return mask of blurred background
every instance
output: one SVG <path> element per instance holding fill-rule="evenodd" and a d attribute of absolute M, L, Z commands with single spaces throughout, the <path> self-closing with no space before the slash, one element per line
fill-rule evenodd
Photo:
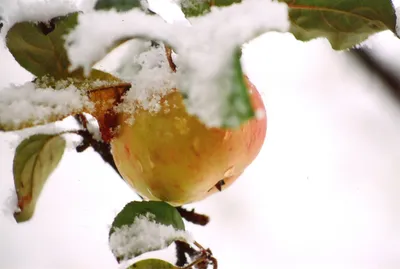
<path fill-rule="evenodd" d="M 187 225 L 199 243 L 211 248 L 222 269 L 265 268 L 282 269 L 291 268 L 389 269 L 400 268 L 400 102 L 381 78 L 350 52 L 334 52 L 326 40 L 316 40 L 305 43 L 298 42 L 289 34 L 268 33 L 246 45 L 242 63 L 250 78 L 262 93 L 267 109 L 268 124 L 266 141 L 258 158 L 231 188 L 206 200 L 189 206 L 212 217 L 207 227 Z M 12 163 L 13 153 L 20 139 L 20 133 L 0 133 L 0 210 L 0 263 L 0 268 L 8 269 L 85 268 L 119 268 L 108 246 L 108 230 L 114 216 L 128 202 L 138 197 L 92 149 L 78 154 L 72 148 L 66 152 L 60 164 L 49 180 L 38 203 L 34 218 L 27 223 L 16 224 L 10 211 L 10 200 L 13 192 Z M 391 33 L 385 32 L 370 38 L 363 47 L 369 49 L 380 63 L 395 75 L 400 73 L 400 43 Z M 0 89 L 12 83 L 20 84 L 32 79 L 30 75 L 15 62 L 0 40 Z M 87 8 L 94 2 L 82 0 L 80 4 Z"/>

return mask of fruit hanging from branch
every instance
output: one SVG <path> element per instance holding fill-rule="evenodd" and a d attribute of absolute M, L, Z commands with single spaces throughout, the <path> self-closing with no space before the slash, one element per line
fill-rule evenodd
<path fill-rule="evenodd" d="M 242 174 L 244 170 L 257 156 L 263 144 L 266 133 L 266 125 L 265 108 L 259 93 L 249 80 L 245 78 L 254 110 L 263 116 L 254 118 L 235 129 L 209 128 L 196 117 L 187 113 L 180 91 L 174 90 L 162 97 L 160 103 L 161 109 L 157 112 L 153 112 L 140 108 L 136 109 L 134 113 L 121 113 L 118 118 L 118 129 L 111 141 L 112 153 L 117 167 L 124 179 L 141 195 L 150 200 L 161 200 L 176 206 L 201 200 L 216 192 L 226 189 L 230 185 Z M 133 117 L 134 123 L 129 122 Z"/>

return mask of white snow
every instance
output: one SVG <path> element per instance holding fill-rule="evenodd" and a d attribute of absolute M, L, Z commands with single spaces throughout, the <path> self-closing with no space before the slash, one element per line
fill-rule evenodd
<path fill-rule="evenodd" d="M 113 253 L 118 257 L 132 258 L 146 252 L 165 248 L 172 242 L 176 240 L 186 241 L 190 243 L 194 241 L 188 232 L 177 230 L 171 225 L 167 226 L 167 225 L 160 224 L 154 221 L 154 215 L 148 212 L 145 216 L 141 215 L 136 218 L 135 219 L 132 225 L 125 225 L 120 228 L 115 229 L 114 233 L 110 236 L 109 245 Z"/>
<path fill-rule="evenodd" d="M 15 189 L 10 189 L 9 194 L 5 201 L 4 206 L 2 209 L 2 212 L 4 216 L 11 216 L 15 213 L 20 212 L 21 210 L 18 206 L 18 198 Z"/>
<path fill-rule="evenodd" d="M 151 46 L 151 41 L 135 41 L 127 52 L 121 65 L 116 72 L 116 75 L 126 81 L 131 83 L 132 87 L 127 93 L 122 103 L 118 106 L 117 110 L 131 114 L 126 123 L 133 123 L 135 110 L 139 108 L 153 112 L 158 112 L 160 108 L 159 100 L 173 89 L 177 87 L 177 74 L 172 71 L 168 63 L 165 52 L 165 47 L 161 44 L 157 47 Z"/>
<path fill-rule="evenodd" d="M 1 36 L 4 38 L 8 30 L 16 23 L 26 21 L 30 21 L 34 22 L 41 21 L 47 21 L 55 17 L 65 15 L 69 13 L 76 12 L 78 8 L 75 1 L 71 0 L 65 0 L 61 1 L 51 0 L 27 1 L 15 0 L 2 0 L 0 3 L 0 17 L 2 17 L 4 21 L 4 26 L 1 32 Z"/>
<path fill-rule="evenodd" d="M 79 15 L 79 24 L 66 38 L 67 50 L 72 65 L 71 70 L 82 66 L 88 72 L 93 64 L 106 55 L 107 50 L 116 41 L 124 38 L 143 37 L 150 39 L 166 41 L 179 54 L 178 68 L 184 76 L 180 76 L 178 81 L 179 89 L 187 94 L 188 112 L 197 116 L 209 126 L 221 126 L 226 108 L 228 96 L 233 85 L 229 77 L 234 53 L 242 44 L 267 31 L 288 31 L 289 24 L 286 4 L 268 1 L 249 0 L 224 8 L 214 7 L 210 13 L 202 17 L 191 19 L 191 26 L 184 24 L 169 24 L 159 17 L 147 15 L 139 9 L 121 13 L 113 11 L 101 11 Z M 155 81 L 153 74 L 146 79 Z"/>
<path fill-rule="evenodd" d="M 6 126 L 8 129 L 19 128 L 26 125 L 44 124 L 55 120 L 59 120 L 73 113 L 80 113 L 85 109 L 89 110 L 93 108 L 93 104 L 89 100 L 87 96 L 82 94 L 82 92 L 72 85 L 67 86 L 63 89 L 54 90 L 53 88 L 38 88 L 32 81 L 19 86 L 13 86 L 6 88 L 0 90 L 0 126 Z"/>
<path fill-rule="evenodd" d="M 400 35 L 400 7 L 398 7 L 395 9 L 396 15 L 396 33 L 399 37 Z"/>

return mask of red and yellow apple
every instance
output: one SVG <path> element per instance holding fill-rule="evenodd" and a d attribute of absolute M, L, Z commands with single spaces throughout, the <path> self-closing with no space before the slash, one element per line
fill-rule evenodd
<path fill-rule="evenodd" d="M 126 119 L 133 115 L 123 114 L 119 116 L 119 126 L 118 131 L 111 141 L 112 152 L 116 165 L 124 179 L 142 196 L 150 200 L 161 200 L 176 206 L 201 200 L 220 189 L 224 189 L 234 182 L 252 162 L 258 154 L 264 141 L 266 133 L 266 117 L 254 118 L 244 124 L 240 128 L 232 129 L 209 128 L 195 116 L 188 114 L 181 95 L 177 90 L 174 90 L 160 100 L 161 109 L 155 113 L 140 108 L 135 111 L 133 124 L 126 123 Z M 265 112 L 265 108 L 260 95 L 256 88 L 245 78 L 254 110 Z"/>

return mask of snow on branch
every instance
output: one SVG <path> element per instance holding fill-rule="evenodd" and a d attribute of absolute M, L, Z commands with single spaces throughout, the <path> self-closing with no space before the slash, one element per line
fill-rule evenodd
<path fill-rule="evenodd" d="M 246 0 L 241 3 L 222 8 L 213 7 L 211 12 L 204 16 L 190 19 L 191 26 L 184 24 L 169 24 L 159 17 L 149 15 L 137 9 L 119 13 L 115 11 L 99 11 L 79 15 L 79 25 L 66 37 L 66 46 L 72 70 L 83 66 L 87 74 L 90 70 L 92 65 L 105 56 L 107 52 L 116 41 L 128 38 L 143 38 L 151 40 L 162 40 L 171 46 L 179 55 L 177 64 L 179 72 L 178 85 L 180 90 L 187 95 L 188 112 L 197 116 L 209 126 L 221 126 L 226 104 L 220 100 L 227 100 L 233 83 L 229 72 L 234 72 L 232 69 L 234 56 L 240 46 L 261 34 L 270 31 L 288 31 L 289 27 L 287 4 L 266 0 Z"/>

